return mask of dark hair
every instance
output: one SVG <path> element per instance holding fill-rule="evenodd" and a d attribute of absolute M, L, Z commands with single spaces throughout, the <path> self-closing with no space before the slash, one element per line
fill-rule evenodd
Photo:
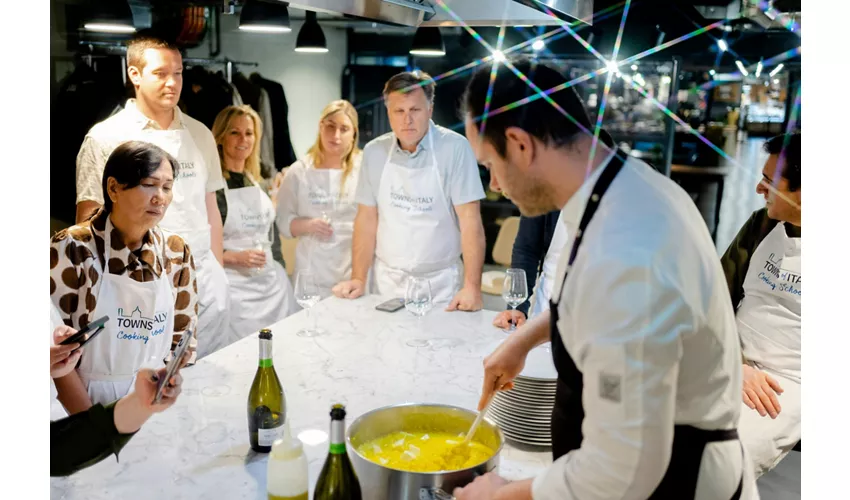
<path fill-rule="evenodd" d="M 105 165 L 102 180 L 102 186 L 104 202 L 104 208 L 107 213 L 112 212 L 112 203 L 107 190 L 108 180 L 111 176 L 125 189 L 130 189 L 139 186 L 142 180 L 152 175 L 160 166 L 164 159 L 172 165 L 173 176 L 176 180 L 179 169 L 179 163 L 174 157 L 156 145 L 140 141 L 129 141 L 121 144 L 111 153 Z"/>
<path fill-rule="evenodd" d="M 549 96 L 567 115 L 562 113 L 510 70 L 505 63 L 497 63 L 497 69 L 490 91 L 492 66 L 492 61 L 479 68 L 472 76 L 462 98 L 462 113 L 469 116 L 476 121 L 480 121 L 485 111 L 485 100 L 491 95 L 491 101 L 484 129 L 484 136 L 502 157 L 506 154 L 506 128 L 517 126 L 548 145 L 563 147 L 573 144 L 582 134 L 591 133 L 591 122 L 583 103 L 575 89 L 571 87 L 554 91 Z M 552 66 L 523 56 L 510 63 L 539 89 L 545 92 L 566 83 L 568 79 Z M 605 145 L 614 146 L 613 141 L 606 131 L 601 131 L 600 136 Z M 528 101 L 507 109 L 502 108 L 524 100 Z"/>
<path fill-rule="evenodd" d="M 773 137 L 764 143 L 764 151 L 771 155 L 780 155 L 784 160 L 782 161 L 781 176 L 788 180 L 790 192 L 797 191 L 801 186 L 801 132 L 790 133 Z"/>
<path fill-rule="evenodd" d="M 433 104 L 436 84 L 434 80 L 428 73 L 418 70 L 411 72 L 403 72 L 395 75 L 388 80 L 385 85 L 383 91 L 383 96 L 385 100 L 390 93 L 398 91 L 405 93 L 414 91 L 417 88 L 422 88 L 428 101 Z"/>

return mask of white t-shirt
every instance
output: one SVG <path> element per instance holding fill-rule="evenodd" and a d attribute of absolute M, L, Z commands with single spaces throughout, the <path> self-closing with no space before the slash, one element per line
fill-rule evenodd
<path fill-rule="evenodd" d="M 137 108 L 134 99 L 129 99 L 122 110 L 105 120 L 93 126 L 86 136 L 77 157 L 77 173 L 76 177 L 77 203 L 88 200 L 103 204 L 102 176 L 106 162 L 113 150 L 122 143 L 137 137 L 139 131 L 147 129 L 162 130 L 158 124 L 141 113 Z M 219 156 L 213 135 L 205 125 L 183 113 L 175 106 L 173 121 L 167 130 L 177 130 L 185 128 L 191 135 L 204 160 L 204 167 L 197 170 L 205 176 L 206 192 L 214 192 L 224 188 L 224 180 L 222 175 Z"/>
<path fill-rule="evenodd" d="M 430 122 L 428 134 L 432 134 L 436 157 L 437 167 L 442 181 L 444 192 L 450 204 L 456 206 L 483 199 L 485 195 L 476 158 L 468 141 L 464 136 Z M 421 140 L 413 154 L 400 148 L 392 133 L 387 133 L 369 142 L 363 150 L 362 169 L 355 198 L 357 203 L 376 207 L 381 177 L 392 144 L 393 163 L 413 168 L 422 168 L 429 167 L 431 163 L 431 152 L 427 150 L 428 144 L 427 135 Z"/>

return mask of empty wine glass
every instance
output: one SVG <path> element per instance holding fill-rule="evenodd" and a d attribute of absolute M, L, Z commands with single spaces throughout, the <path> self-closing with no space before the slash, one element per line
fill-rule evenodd
<path fill-rule="evenodd" d="M 408 311 L 420 318 L 426 314 L 433 306 L 432 299 L 432 294 L 429 280 L 421 277 L 410 276 L 408 279 L 405 300 L 405 306 Z"/>
<path fill-rule="evenodd" d="M 508 305 L 511 310 L 515 309 L 519 305 L 526 301 L 528 297 L 528 289 L 525 271 L 521 269 L 512 268 L 507 270 L 502 290 L 502 297 Z M 511 321 L 510 331 L 514 331 L 516 328 L 514 321 Z"/>
<path fill-rule="evenodd" d="M 252 243 L 255 250 L 261 251 L 265 253 L 267 257 L 268 257 L 271 246 L 270 241 L 263 237 L 259 237 L 253 239 Z M 263 274 L 264 267 L 252 268 L 252 274 L 257 275 Z M 268 262 L 265 263 L 268 265 Z"/>
<path fill-rule="evenodd" d="M 308 337 L 312 337 L 317 336 L 323 333 L 318 327 L 318 318 L 310 310 L 320 301 L 321 297 L 314 274 L 309 271 L 299 271 L 296 277 L 295 290 L 294 290 L 296 301 L 301 307 L 307 311 L 308 319 L 313 318 L 313 323 L 312 328 L 304 328 L 297 332 L 297 336 Z"/>

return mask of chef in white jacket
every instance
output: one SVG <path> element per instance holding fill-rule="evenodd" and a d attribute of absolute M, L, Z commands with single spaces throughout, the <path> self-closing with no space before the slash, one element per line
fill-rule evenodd
<path fill-rule="evenodd" d="M 560 207 L 569 238 L 556 273 L 550 309 L 523 325 L 486 359 L 481 408 L 497 389 L 509 388 L 524 366 L 525 356 L 535 346 L 550 340 L 559 380 L 552 420 L 553 464 L 535 478 L 509 482 L 491 473 L 454 492 L 458 499 L 565 500 L 638 499 L 717 500 L 758 498 L 754 478 L 736 431 L 741 406 L 735 402 L 741 388 L 740 350 L 724 277 L 705 223 L 688 195 L 680 187 L 639 160 L 629 158 L 607 138 L 594 145 L 589 118 L 574 88 L 550 94 L 560 110 L 542 98 L 489 117 L 482 135 L 474 118 L 481 116 L 491 79 L 491 67 L 487 64 L 472 77 L 463 100 L 467 134 L 481 164 L 491 170 L 491 189 L 506 189 L 523 214 L 534 217 Z M 506 68 L 499 67 L 493 80 L 491 109 L 497 109 L 535 94 L 528 84 Z M 569 81 L 552 66 L 520 59 L 512 64 L 539 88 L 550 89 Z"/>
<path fill-rule="evenodd" d="M 168 42 L 157 38 L 141 37 L 130 42 L 127 49 L 128 75 L 135 89 L 136 99 L 129 99 L 122 110 L 91 128 L 86 137 L 77 158 L 77 223 L 87 220 L 103 203 L 101 183 L 105 162 L 114 148 L 128 140 L 139 140 L 155 144 L 174 156 L 180 162 L 180 174 L 174 185 L 173 201 L 159 225 L 163 229 L 179 235 L 189 244 L 194 258 L 198 283 L 198 358 L 217 350 L 227 333 L 229 305 L 228 283 L 223 269 L 222 222 L 216 203 L 215 192 L 224 187 L 216 146 L 211 133 L 202 123 L 182 113 L 177 106 L 182 88 L 182 57 L 176 47 Z"/>
<path fill-rule="evenodd" d="M 801 439 L 801 290 L 802 286 L 801 251 L 801 134 L 776 136 L 764 144 L 769 157 L 763 169 L 763 177 L 755 189 L 766 199 L 766 207 L 755 212 L 741 229 L 721 260 L 726 276 L 733 305 L 736 309 L 737 330 L 740 336 L 744 360 L 742 405 L 739 431 L 759 476 L 774 468 Z"/>
<path fill-rule="evenodd" d="M 359 133 L 357 112 L 347 100 L 334 100 L 321 111 L 317 139 L 304 158 L 293 163 L 287 170 L 277 198 L 277 226 L 285 238 L 297 238 L 295 272 L 312 271 L 323 298 L 331 295 L 332 286 L 351 278 L 352 239 L 357 208 L 355 194 L 360 174 L 362 153 L 358 146 Z"/>
<path fill-rule="evenodd" d="M 401 72 L 386 82 L 383 93 L 392 132 L 375 139 L 364 147 L 362 170 L 356 196 L 359 205 L 354 228 L 351 279 L 340 283 L 333 289 L 336 296 L 355 299 L 366 292 L 368 270 L 373 266 L 374 292 L 388 297 L 404 298 L 409 276 L 418 276 L 429 280 L 434 303 L 448 303 L 448 310 L 481 310 L 481 277 L 484 259 L 485 241 L 479 202 L 484 196 L 478 168 L 468 141 L 460 135 L 431 122 L 435 85 L 433 79 L 424 72 Z M 463 284 L 460 277 L 461 253 L 463 257 Z"/>
<path fill-rule="evenodd" d="M 227 106 L 218 115 L 213 126 L 213 132 L 220 156 L 223 174 L 226 180 L 225 189 L 216 194 L 219 211 L 223 217 L 224 262 L 231 293 L 231 304 L 229 333 L 219 344 L 220 349 L 283 319 L 297 310 L 291 283 L 282 265 L 273 259 L 271 249 L 275 210 L 271 198 L 261 186 L 260 149 L 263 135 L 262 122 L 259 116 L 249 105 Z"/>

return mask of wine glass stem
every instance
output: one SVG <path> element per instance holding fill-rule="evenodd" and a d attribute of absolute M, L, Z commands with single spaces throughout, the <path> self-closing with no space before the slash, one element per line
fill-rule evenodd
<path fill-rule="evenodd" d="M 514 331 L 516 330 L 516 326 L 515 321 L 513 317 L 513 315 L 511 315 L 509 332 L 510 331 Z M 515 309 L 513 305 L 509 304 L 509 310 L 512 311 Z"/>

